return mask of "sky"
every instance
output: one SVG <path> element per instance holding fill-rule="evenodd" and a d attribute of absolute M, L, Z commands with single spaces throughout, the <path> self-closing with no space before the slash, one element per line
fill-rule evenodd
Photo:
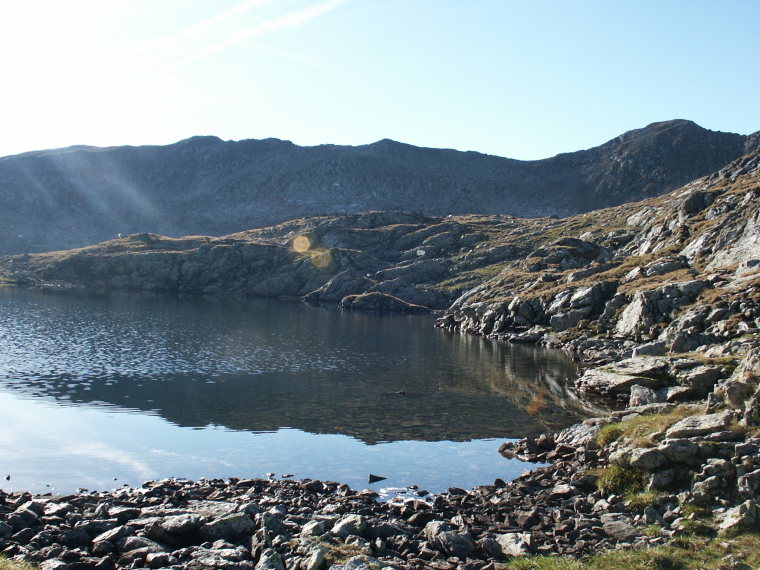
<path fill-rule="evenodd" d="M 421 146 L 467 150 L 521 159 L 536 159 L 596 146 L 626 131 L 659 121 L 683 117 L 710 129 L 748 134 L 760 130 L 760 43 L 757 32 L 760 8 L 757 0 L 195 0 L 5 0 L 0 7 L 0 156 L 80 144 L 97 146 L 167 144 L 195 135 L 215 135 L 226 140 L 277 137 L 302 145 L 367 144 L 386 138 Z"/>

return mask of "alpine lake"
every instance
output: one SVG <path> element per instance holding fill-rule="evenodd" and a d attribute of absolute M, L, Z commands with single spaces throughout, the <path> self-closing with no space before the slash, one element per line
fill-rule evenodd
<path fill-rule="evenodd" d="M 0 288 L 0 489 L 69 494 L 79 489 L 104 490 L 161 478 L 291 477 L 330 480 L 377 491 L 382 499 L 411 486 L 434 493 L 453 487 L 467 488 L 514 478 L 533 465 L 503 458 L 497 450 L 504 441 L 561 429 L 585 417 L 584 409 L 567 387 L 578 371 L 567 354 L 526 345 L 511 345 L 435 329 L 432 316 L 358 313 L 265 299 L 242 302 L 131 296 L 91 296 Z M 369 473 L 386 478 L 369 484 Z"/>

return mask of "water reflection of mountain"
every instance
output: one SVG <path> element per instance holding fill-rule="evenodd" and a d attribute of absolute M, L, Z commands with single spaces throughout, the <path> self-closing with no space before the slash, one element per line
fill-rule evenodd
<path fill-rule="evenodd" d="M 399 440 L 463 440 L 498 437 L 514 437 L 560 428 L 577 420 L 582 412 L 579 405 L 548 377 L 542 380 L 484 378 L 483 384 L 466 387 L 443 380 L 439 383 L 407 382 L 405 394 L 389 393 L 388 386 L 376 385 L 336 373 L 305 377 L 301 374 L 279 373 L 252 376 L 230 375 L 217 378 L 211 383 L 203 377 L 169 376 L 151 379 L 118 377 L 88 379 L 84 382 L 65 377 L 40 377 L 12 383 L 12 387 L 28 394 L 53 397 L 61 403 L 80 404 L 107 404 L 126 410 L 157 413 L 172 423 L 185 427 L 224 426 L 233 430 L 274 431 L 281 427 L 291 427 L 314 433 L 340 433 L 357 437 L 369 443 Z"/>
<path fill-rule="evenodd" d="M 7 355 L 1 371 L 5 386 L 31 396 L 50 397 L 61 403 L 106 405 L 127 411 L 156 413 L 172 423 L 185 427 L 223 426 L 232 430 L 273 431 L 286 426 L 314 433 L 342 433 L 370 442 L 402 440 L 461 440 L 516 437 L 563 427 L 582 417 L 584 410 L 564 386 L 576 371 L 566 355 L 529 346 L 506 346 L 479 338 L 453 335 L 432 328 L 430 319 L 370 317 L 268 302 L 257 306 L 229 306 L 129 301 L 126 306 L 115 300 L 106 304 L 81 299 L 47 300 L 18 298 L 3 307 L 5 335 L 0 335 L 0 347 Z M 15 336 L 7 327 L 23 327 Z"/>

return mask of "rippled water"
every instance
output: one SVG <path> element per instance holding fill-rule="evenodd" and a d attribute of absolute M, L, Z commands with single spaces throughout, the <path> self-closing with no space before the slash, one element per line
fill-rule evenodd
<path fill-rule="evenodd" d="M 523 346 L 510 346 L 433 329 L 432 317 L 360 314 L 267 300 L 243 303 L 128 297 L 111 298 L 55 295 L 8 289 L 0 292 L 0 470 L 12 475 L 2 488 L 67 492 L 79 487 L 106 488 L 160 477 L 259 477 L 271 473 L 342 481 L 363 489 L 370 471 L 388 479 L 371 487 L 419 485 L 433 492 L 452 486 L 468 487 L 518 475 L 526 465 L 505 460 L 496 451 L 504 439 L 557 429 L 579 420 L 584 411 L 564 386 L 577 371 L 565 354 Z"/>

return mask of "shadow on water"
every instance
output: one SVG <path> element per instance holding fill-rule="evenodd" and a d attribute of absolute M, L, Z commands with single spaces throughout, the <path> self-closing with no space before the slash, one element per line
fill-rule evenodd
<path fill-rule="evenodd" d="M 58 404 L 107 406 L 124 412 L 157 414 L 182 427 L 224 426 L 235 431 L 270 432 L 286 426 L 312 433 L 349 435 L 370 443 L 401 440 L 460 441 L 488 438 L 514 438 L 564 427 L 584 416 L 584 408 L 565 387 L 578 371 L 566 354 L 524 345 L 505 345 L 472 336 L 454 335 L 433 328 L 431 317 L 348 313 L 264 299 L 246 303 L 127 297 L 114 298 L 49 295 L 26 291 L 5 290 L 1 293 L 0 376 L 5 387 L 29 397 L 53 398 Z"/>

